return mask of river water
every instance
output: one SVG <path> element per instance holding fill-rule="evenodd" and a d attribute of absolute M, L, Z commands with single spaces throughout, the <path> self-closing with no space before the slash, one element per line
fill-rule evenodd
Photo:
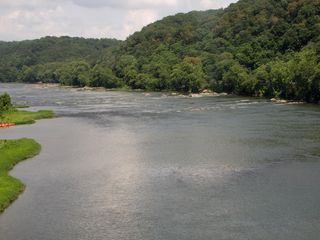
<path fill-rule="evenodd" d="M 0 138 L 31 137 L 43 145 L 41 154 L 16 166 L 11 174 L 20 179 L 27 185 L 25 192 L 0 217 L 0 240 L 136 240 L 207 240 L 211 239 L 264 240 L 268 239 L 287 240 L 319 240 L 320 229 L 320 106 L 301 104 L 275 104 L 265 100 L 235 97 L 215 97 L 195 98 L 172 96 L 162 93 L 82 92 L 75 89 L 41 88 L 36 85 L 0 84 L 0 92 L 9 92 L 16 103 L 31 105 L 31 110 L 46 109 L 55 110 L 59 118 L 39 121 L 35 124 L 0 130 Z"/>

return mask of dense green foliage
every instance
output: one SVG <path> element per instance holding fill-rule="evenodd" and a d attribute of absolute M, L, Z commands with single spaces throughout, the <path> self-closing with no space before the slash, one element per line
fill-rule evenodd
<path fill-rule="evenodd" d="M 101 86 L 109 88 L 113 88 L 126 86 L 135 89 L 160 90 L 172 90 L 186 92 L 197 92 L 207 88 L 217 92 L 225 92 L 243 95 L 271 97 L 275 97 L 313 102 L 319 102 L 320 96 L 320 0 L 241 0 L 225 9 L 194 12 L 167 17 L 145 27 L 141 31 L 134 34 L 125 41 L 103 51 L 97 57 L 95 62 L 85 58 L 64 62 L 55 61 L 42 64 L 22 64 L 12 71 L 18 71 L 14 78 L 22 81 L 31 82 L 39 81 L 46 82 L 59 82 L 66 85 L 85 86 Z M 0 64 L 1 73 L 10 76 L 11 72 Z M 23 58 L 27 62 L 29 54 Z"/>
<path fill-rule="evenodd" d="M 6 112 L 12 108 L 11 98 L 9 94 L 5 93 L 5 94 L 0 95 L 0 117 Z"/>
<path fill-rule="evenodd" d="M 31 139 L 21 139 L 19 140 L 0 140 L 0 212 L 1 212 L 13 202 L 24 189 L 23 183 L 19 180 L 12 177 L 7 174 L 12 169 L 14 165 L 21 161 L 32 157 L 38 154 L 41 148 L 40 145 Z"/>
<path fill-rule="evenodd" d="M 215 91 L 255 96 L 275 97 L 316 102 L 320 100 L 320 81 L 319 77 L 320 45 L 320 0 L 241 0 L 223 10 L 200 12 L 193 12 L 169 17 L 148 26 L 128 38 L 115 53 L 118 57 L 113 63 L 109 64 L 119 78 L 125 79 L 126 83 L 133 88 L 135 82 L 142 73 L 152 84 L 144 84 L 143 87 L 155 90 L 169 89 L 181 91 L 194 92 L 204 88 L 209 88 Z M 121 67 L 126 59 L 133 64 L 128 71 Z M 194 67 L 188 70 L 186 66 L 182 67 L 187 62 Z"/>
<path fill-rule="evenodd" d="M 100 55 L 109 48 L 118 44 L 121 41 L 110 39 L 89 39 L 65 37 L 46 37 L 36 40 L 30 40 L 18 42 L 0 42 L 0 81 L 5 82 L 13 81 L 36 82 L 40 81 L 49 82 L 56 82 L 57 80 L 55 74 L 56 69 L 62 67 L 66 62 L 77 61 L 85 61 L 89 64 L 93 64 Z"/>

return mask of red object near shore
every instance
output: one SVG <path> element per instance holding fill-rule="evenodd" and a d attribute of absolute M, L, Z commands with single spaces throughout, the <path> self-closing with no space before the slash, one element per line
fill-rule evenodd
<path fill-rule="evenodd" d="M 14 123 L 0 123 L 0 128 L 6 128 L 16 125 Z"/>

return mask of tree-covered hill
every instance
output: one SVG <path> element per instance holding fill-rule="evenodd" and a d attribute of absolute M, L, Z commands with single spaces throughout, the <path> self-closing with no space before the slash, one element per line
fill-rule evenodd
<path fill-rule="evenodd" d="M 41 65 L 54 64 L 76 60 L 84 60 L 90 63 L 94 63 L 99 56 L 105 50 L 113 46 L 117 45 L 120 41 L 113 39 L 89 39 L 69 37 L 46 37 L 35 40 L 30 40 L 15 42 L 0 42 L 0 81 L 13 81 L 20 80 L 23 76 L 24 72 L 29 72 L 33 71 L 32 67 Z M 30 80 L 33 81 L 33 79 L 25 79 L 26 81 Z"/>
<path fill-rule="evenodd" d="M 313 102 L 319 102 L 320 95 L 320 0 L 241 0 L 225 9 L 194 12 L 167 17 L 145 27 L 139 32 L 134 33 L 125 41 L 120 43 L 113 47 L 94 55 L 95 57 L 86 57 L 61 64 L 59 57 L 49 64 L 40 59 L 26 70 L 23 65 L 18 65 L 16 79 L 31 82 L 38 81 L 59 82 L 66 85 L 115 87 L 126 86 L 133 88 L 162 91 L 167 90 L 186 92 L 197 92 L 208 87 L 214 91 L 254 96 L 276 97 Z M 28 61 L 28 53 L 23 60 Z M 3 63 L 0 68 L 3 75 Z"/>
<path fill-rule="evenodd" d="M 320 97 L 319 81 L 320 21 L 320 0 L 240 0 L 237 4 L 231 4 L 227 9 L 215 11 L 195 12 L 168 17 L 145 28 L 129 37 L 122 45 L 118 53 L 118 57 L 111 67 L 117 76 L 124 80 L 126 84 L 134 88 L 147 88 L 159 90 L 166 89 L 171 89 L 183 91 L 198 91 L 204 88 L 208 87 L 215 91 L 222 91 L 239 94 L 293 99 L 311 101 L 318 101 Z"/>

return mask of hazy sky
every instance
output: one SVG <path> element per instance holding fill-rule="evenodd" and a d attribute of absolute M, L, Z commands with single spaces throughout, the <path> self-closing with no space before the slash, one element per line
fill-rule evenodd
<path fill-rule="evenodd" d="M 48 35 L 53 36 L 59 36 L 63 35 L 89 37 L 96 38 L 113 38 L 124 39 L 134 32 L 139 30 L 144 26 L 166 16 L 181 12 L 187 12 L 193 10 L 199 10 L 214 9 L 224 7 L 237 0 L 0 0 L 0 40 L 12 40 L 33 39 Z"/>

